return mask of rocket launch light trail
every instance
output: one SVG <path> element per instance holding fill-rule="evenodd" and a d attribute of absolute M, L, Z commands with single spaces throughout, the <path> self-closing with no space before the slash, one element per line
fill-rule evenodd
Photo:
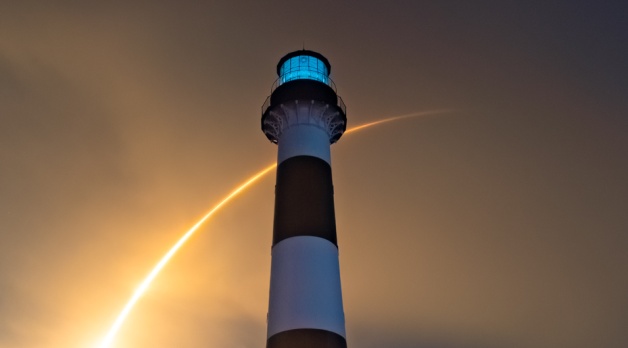
<path fill-rule="evenodd" d="M 238 195 L 272 170 L 276 168 L 277 164 L 275 163 L 262 169 L 232 191 L 223 199 L 217 204 L 179 239 L 159 261 L 135 291 L 100 344 L 100 348 L 108 348 L 113 347 L 113 342 L 116 335 L 133 308 L 140 298 L 147 290 L 150 285 L 160 272 L 175 254 L 198 229 L 213 215 L 220 209 Z M 445 110 L 434 110 L 415 113 L 392 117 L 354 127 L 345 131 L 345 135 L 351 133 L 373 126 L 403 119 L 446 113 L 453 111 L 444 109 Z"/>
<path fill-rule="evenodd" d="M 434 110 L 415 113 L 392 117 L 368 123 L 362 125 L 356 126 L 345 131 L 345 134 L 347 134 L 377 125 L 390 122 L 408 118 L 413 118 L 422 116 L 435 115 L 439 114 L 452 112 L 453 110 L 442 109 L 444 110 Z"/>
<path fill-rule="evenodd" d="M 154 279 L 164 267 L 167 263 L 181 247 L 198 229 L 201 225 L 223 206 L 240 193 L 267 173 L 275 168 L 277 164 L 272 164 L 257 173 L 235 189 L 216 205 L 202 218 L 180 238 L 160 260 L 136 290 L 122 311 L 117 318 L 110 330 L 101 344 L 101 348 L 106 348 L 111 347 L 116 334 L 121 327 L 124 321 L 141 296 L 145 293 L 147 289 Z"/>

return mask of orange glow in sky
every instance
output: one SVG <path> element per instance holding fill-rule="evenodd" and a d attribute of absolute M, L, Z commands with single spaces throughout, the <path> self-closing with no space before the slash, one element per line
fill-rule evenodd
<path fill-rule="evenodd" d="M 108 348 L 113 347 L 113 343 L 117 334 L 133 308 L 140 298 L 147 290 L 153 281 L 169 261 L 194 233 L 212 216 L 222 207 L 269 172 L 276 168 L 277 164 L 275 163 L 262 169 L 232 191 L 223 199 L 217 204 L 179 239 L 159 261 L 135 291 L 123 309 L 120 313 L 104 338 L 100 343 L 99 348 Z M 392 117 L 354 127 L 345 131 L 346 134 L 384 123 L 410 118 L 446 113 L 451 112 L 451 110 L 431 110 Z"/>
<path fill-rule="evenodd" d="M 103 340 L 100 344 L 100 348 L 105 348 L 112 347 L 115 337 L 130 312 L 139 299 L 146 291 L 152 282 L 173 256 L 193 234 L 197 231 L 199 227 L 224 205 L 267 173 L 275 168 L 277 164 L 272 164 L 257 173 L 235 189 L 216 205 L 180 238 L 159 261 L 140 285 L 135 291 L 119 315 Z"/>

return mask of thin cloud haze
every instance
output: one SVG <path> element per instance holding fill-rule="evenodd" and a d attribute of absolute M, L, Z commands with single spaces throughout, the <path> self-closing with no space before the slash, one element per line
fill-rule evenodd
<path fill-rule="evenodd" d="M 336 210 L 348 345 L 364 347 L 626 347 L 627 239 L 628 172 L 627 105 L 624 100 L 628 87 L 625 4 L 611 1 L 604 4 L 528 2 L 524 4 L 446 2 L 362 2 L 359 6 L 337 2 L 205 3 L 186 2 L 54 4 L 35 1 L 0 5 L 0 336 L 1 347 L 89 347 L 101 339 L 143 277 L 184 231 L 241 181 L 275 159 L 276 149 L 260 131 L 260 108 L 276 76 L 276 63 L 285 53 L 307 47 L 330 58 L 332 76 L 346 105 L 349 127 L 393 116 L 435 109 L 456 109 L 456 113 L 384 124 L 365 132 L 345 137 L 332 147 Z M 265 343 L 275 180 L 269 176 L 219 214 L 173 259 L 140 302 L 118 336 L 118 347 L 254 347 Z"/>

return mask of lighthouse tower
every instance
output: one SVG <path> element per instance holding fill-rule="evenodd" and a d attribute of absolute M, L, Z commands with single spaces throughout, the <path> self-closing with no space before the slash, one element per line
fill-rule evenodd
<path fill-rule="evenodd" d="M 346 128 L 346 107 L 336 92 L 335 85 L 329 77 L 331 66 L 325 57 L 313 51 L 303 50 L 290 53 L 281 58 L 277 66 L 278 78 L 272 86 L 270 95 L 262 107 L 262 130 L 270 141 L 278 145 L 277 175 L 276 184 L 269 308 L 267 322 L 267 348 L 338 348 L 347 347 L 341 289 L 335 219 L 331 167 L 330 146 L 341 137 Z"/>

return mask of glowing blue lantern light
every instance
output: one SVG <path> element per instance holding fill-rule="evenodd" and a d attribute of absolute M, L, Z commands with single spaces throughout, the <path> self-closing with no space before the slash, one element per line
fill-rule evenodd
<path fill-rule="evenodd" d="M 321 60 L 315 57 L 308 55 L 298 55 L 288 59 L 280 66 L 279 73 L 280 76 L 279 85 L 293 80 L 302 79 L 307 79 L 314 80 L 329 84 L 329 71 L 327 65 Z"/>

